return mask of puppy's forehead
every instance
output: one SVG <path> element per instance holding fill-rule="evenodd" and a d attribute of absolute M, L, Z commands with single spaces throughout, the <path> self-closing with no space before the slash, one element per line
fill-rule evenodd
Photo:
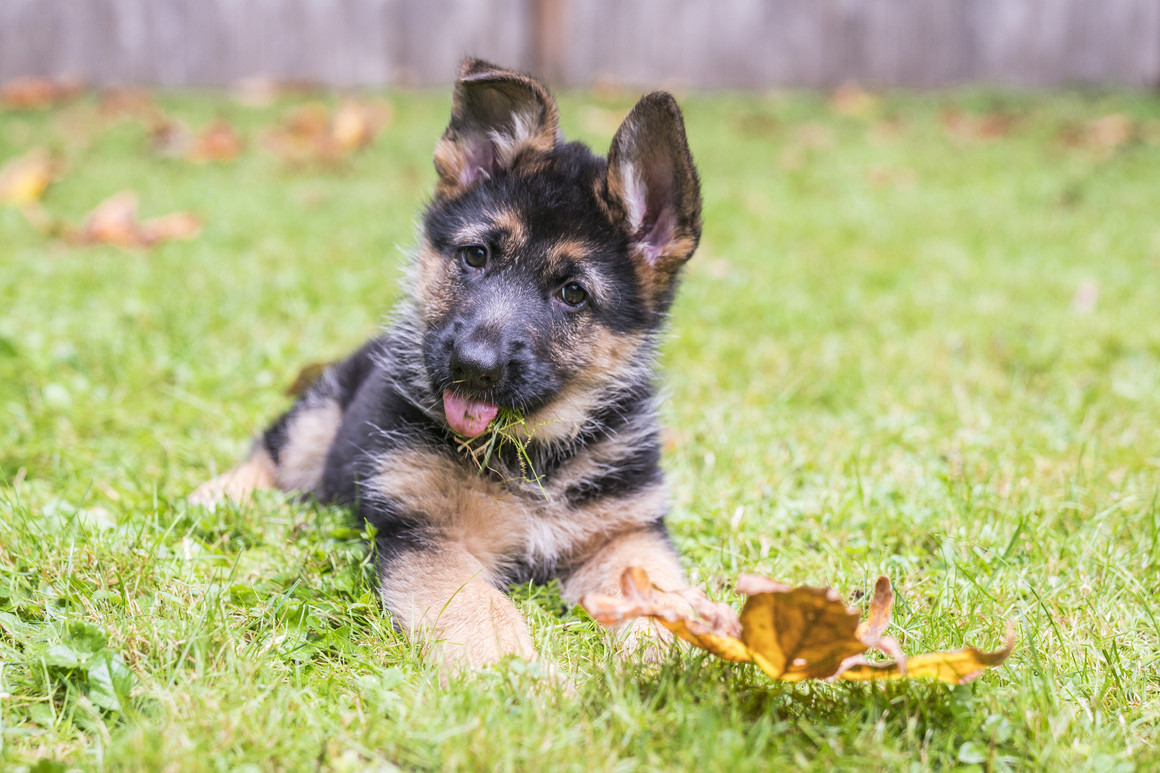
<path fill-rule="evenodd" d="M 588 202 L 569 200 L 565 197 L 556 196 L 546 202 L 520 196 L 507 199 L 493 199 L 457 220 L 450 236 L 460 245 L 475 242 L 496 244 L 510 252 L 534 252 L 553 262 L 580 262 L 597 252 L 608 250 L 608 240 L 615 240 L 615 234 L 595 207 L 586 208 Z"/>
<path fill-rule="evenodd" d="M 508 248 L 525 246 L 529 239 L 528 222 L 514 206 L 500 204 L 475 209 L 456 219 L 448 234 L 439 234 L 443 236 L 449 236 L 454 243 L 464 245 L 472 243 L 490 244 L 498 241 Z"/>

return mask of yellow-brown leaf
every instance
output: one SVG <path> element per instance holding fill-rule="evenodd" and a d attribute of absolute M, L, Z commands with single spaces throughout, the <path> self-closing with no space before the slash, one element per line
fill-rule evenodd
<path fill-rule="evenodd" d="M 107 244 L 129 249 L 151 247 L 162 241 L 194 238 L 200 230 L 200 221 L 194 216 L 187 213 L 177 213 L 142 222 L 137 218 L 138 198 L 133 191 L 122 191 L 101 202 L 89 215 L 81 228 L 67 235 L 69 242 L 79 245 Z"/>
<path fill-rule="evenodd" d="M 68 80 L 61 80 L 31 77 L 19 77 L 4 82 L 0 87 L 0 105 L 12 109 L 23 109 L 48 107 L 72 98 L 80 94 L 83 88 L 79 82 Z"/>
<path fill-rule="evenodd" d="M 893 599 L 893 593 L 890 581 L 886 576 L 880 576 L 876 582 L 869 609 L 867 618 L 858 625 L 856 636 L 868 646 L 873 646 L 879 642 L 890 622 Z"/>
<path fill-rule="evenodd" d="M 222 119 L 217 119 L 195 137 L 190 145 L 187 155 L 190 160 L 196 163 L 232 161 L 243 151 L 245 143 L 243 138 L 229 123 Z"/>
<path fill-rule="evenodd" d="M 686 588 L 676 592 L 657 594 L 643 568 L 631 567 L 624 572 L 621 578 L 622 595 L 618 597 L 599 594 L 587 594 L 579 603 L 595 619 L 603 625 L 614 625 L 638 617 L 651 617 L 680 638 L 727 660 L 747 663 L 750 659 L 744 644 L 739 640 L 740 624 L 735 613 L 729 605 L 712 602 L 698 589 Z"/>
<path fill-rule="evenodd" d="M 970 682 L 985 669 L 1002 664 L 1013 649 L 1015 635 L 1009 630 L 1005 648 L 991 653 L 971 648 L 945 653 L 933 653 L 906 658 L 897 640 L 884 634 L 890 622 L 893 593 L 888 577 L 878 577 L 865 621 L 858 623 L 859 610 L 847 608 L 834 590 L 804 586 L 793 588 L 765 577 L 744 574 L 737 583 L 737 591 L 749 597 L 739 618 L 728 605 L 710 601 L 699 589 L 690 588 L 658 593 L 643 570 L 632 566 L 621 577 L 621 596 L 586 595 L 580 603 L 600 623 L 612 626 L 640 616 L 652 618 L 684 640 L 730 661 L 756 663 L 772 678 L 783 681 L 814 679 L 861 681 L 907 678 L 932 678 L 955 684 Z M 888 662 L 868 662 L 864 653 L 872 646 L 895 659 Z"/>
<path fill-rule="evenodd" d="M 348 99 L 333 113 L 323 104 L 314 102 L 299 106 L 288 115 L 281 125 L 267 132 L 263 141 L 266 148 L 287 162 L 301 164 L 322 162 L 327 163 L 338 162 L 353 152 L 369 145 L 390 117 L 389 104 L 370 104 Z"/>
<path fill-rule="evenodd" d="M 834 677 L 844 680 L 857 681 L 888 680 L 906 678 L 932 678 L 952 684 L 964 684 L 972 681 L 987 669 L 1001 665 L 1012 652 L 1015 641 L 1014 630 L 1009 628 L 1004 647 L 996 651 L 986 652 L 970 647 L 950 652 L 934 653 L 907 657 L 903 660 L 882 663 L 852 662 Z"/>
<path fill-rule="evenodd" d="M 738 591 L 750 595 L 741 614 L 742 638 L 753 660 L 772 678 L 785 681 L 830 677 L 848 658 L 865 652 L 866 646 L 857 636 L 859 612 L 847 608 L 838 594 L 832 590 L 804 586 L 790 589 L 780 584 L 745 574 L 738 582 Z"/>
<path fill-rule="evenodd" d="M 6 164 L 0 171 L 0 204 L 21 207 L 32 205 L 38 202 L 54 179 L 56 167 L 48 152 L 41 148 L 36 148 Z"/>

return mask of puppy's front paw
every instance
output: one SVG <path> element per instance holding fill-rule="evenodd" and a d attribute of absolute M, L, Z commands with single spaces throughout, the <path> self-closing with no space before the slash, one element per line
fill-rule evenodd
<path fill-rule="evenodd" d="M 460 677 L 489 668 L 511 658 L 528 663 L 519 671 L 544 678 L 543 683 L 568 695 L 576 695 L 576 688 L 569 676 L 550 658 L 540 656 L 525 631 L 518 629 L 504 631 L 495 631 L 496 636 L 477 636 L 463 643 L 452 643 L 444 640 L 433 643 L 430 654 L 439 667 L 441 687 L 447 688 L 451 677 Z"/>
<path fill-rule="evenodd" d="M 468 670 L 485 668 L 498 663 L 507 656 L 514 656 L 527 661 L 535 661 L 538 656 L 525 629 L 513 627 L 504 629 L 499 627 L 486 633 L 478 632 L 462 637 L 463 641 L 455 642 L 446 639 L 436 642 L 433 646 L 433 656 L 443 669 L 452 673 L 460 673 Z"/>
<path fill-rule="evenodd" d="M 663 661 L 672 648 L 684 644 L 659 622 L 651 618 L 638 617 L 616 626 L 613 631 L 620 655 L 628 659 L 641 658 L 645 663 L 655 665 Z M 681 610 L 690 617 L 694 613 L 687 601 L 678 594 L 658 592 L 657 597 L 662 606 Z"/>
<path fill-rule="evenodd" d="M 646 618 L 638 618 L 617 626 L 612 632 L 619 656 L 630 661 L 638 659 L 649 665 L 656 665 L 663 661 L 673 644 L 674 635 L 654 620 Z"/>

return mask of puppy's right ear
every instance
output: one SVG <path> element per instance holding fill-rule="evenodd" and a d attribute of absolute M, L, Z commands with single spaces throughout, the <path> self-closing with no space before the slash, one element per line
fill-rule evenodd
<path fill-rule="evenodd" d="M 440 195 L 455 192 L 494 175 L 502 169 L 511 169 L 526 151 L 543 153 L 551 150 L 560 139 L 558 113 L 555 101 L 542 83 L 525 74 L 503 69 L 479 59 L 465 59 L 454 89 L 451 121 L 435 150 L 434 160 L 440 179 L 437 190 Z"/>

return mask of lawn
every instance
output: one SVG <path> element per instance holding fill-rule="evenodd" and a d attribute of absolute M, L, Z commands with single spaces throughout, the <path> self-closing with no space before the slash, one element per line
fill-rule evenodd
<path fill-rule="evenodd" d="M 445 92 L 373 95 L 392 115 L 373 145 L 338 163 L 290 165 L 262 147 L 262 136 L 302 94 L 254 107 L 227 95 L 157 95 L 162 110 L 198 129 L 224 117 L 249 141 L 236 160 L 200 164 L 151 152 L 143 120 L 100 107 L 92 95 L 45 110 L 0 112 L 0 164 L 39 145 L 63 165 L 42 203 L 51 216 L 73 223 L 115 191 L 136 190 L 144 217 L 191 210 L 204 222 L 197 238 L 141 250 L 75 246 L 35 230 L 16 208 L 0 208 L 0 768 L 7 770 L 593 770 L 908 769 L 1131 771 L 1160 767 L 1160 152 L 1160 100 L 1132 94 L 1017 94 L 682 96 L 705 196 L 705 238 L 687 272 L 661 362 L 672 529 L 693 582 L 726 601 L 740 571 L 837 588 L 858 606 L 880 573 L 896 583 L 894 630 L 909 651 L 998 646 L 1010 620 L 1019 639 L 1009 662 L 972 683 L 776 684 L 755 669 L 676 650 L 658 669 L 622 662 L 586 613 L 563 606 L 556 586 L 513 588 L 542 648 L 574 675 L 578 695 L 559 694 L 518 661 L 441 688 L 438 676 L 378 611 L 367 551 L 347 513 L 273 496 L 210 513 L 184 502 L 195 485 L 239 460 L 252 433 L 288 403 L 284 391 L 303 365 L 337 358 L 373 334 L 394 301 L 416 214 L 435 181 L 430 156 L 450 104 Z M 604 149 L 636 94 L 604 92 L 562 98 L 564 131 Z"/>

